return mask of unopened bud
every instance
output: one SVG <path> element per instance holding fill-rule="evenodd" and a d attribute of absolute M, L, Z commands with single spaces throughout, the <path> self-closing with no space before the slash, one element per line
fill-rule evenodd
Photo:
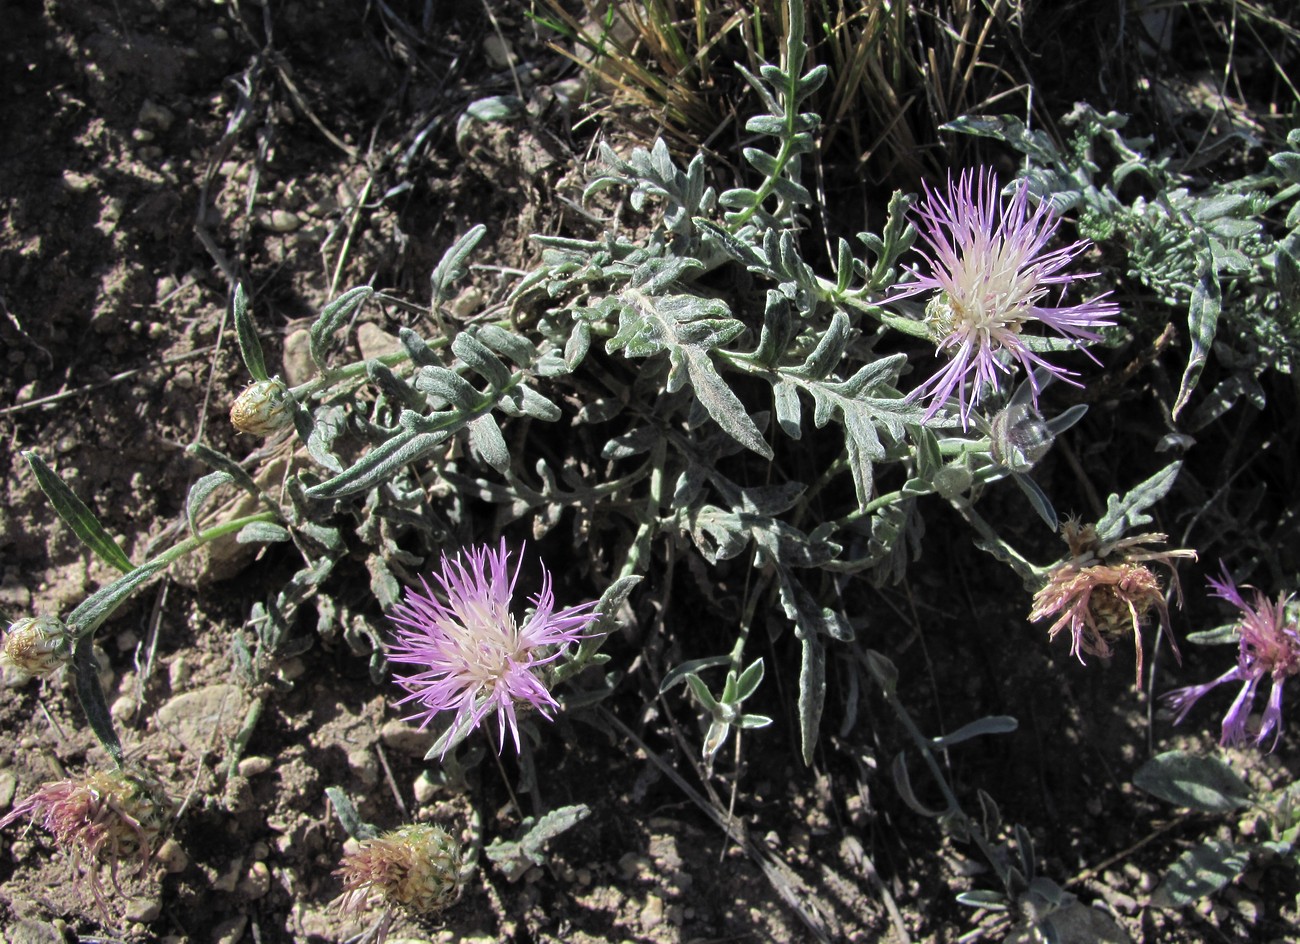
<path fill-rule="evenodd" d="M 240 395 L 231 408 L 230 419 L 237 430 L 261 436 L 267 436 L 287 426 L 292 420 L 292 396 L 284 383 L 277 378 L 253 383 Z"/>
<path fill-rule="evenodd" d="M 21 618 L 10 625 L 5 633 L 0 652 L 0 665 L 14 668 L 29 676 L 38 677 L 47 675 L 69 662 L 71 657 L 71 642 L 66 626 L 58 618 L 50 616 Z"/>
<path fill-rule="evenodd" d="M 357 913 L 375 906 L 396 906 L 416 915 L 427 915 L 443 910 L 455 901 L 460 891 L 462 857 L 459 845 L 445 830 L 429 824 L 414 824 L 401 827 L 364 842 L 357 851 L 345 856 L 336 874 L 342 877 L 345 890 L 335 903 L 344 913 Z"/>
<path fill-rule="evenodd" d="M 990 451 L 994 460 L 1000 465 L 1019 473 L 1027 472 L 1046 455 L 1054 443 L 1055 435 L 1045 419 L 1030 405 L 1019 403 L 1010 406 L 996 415 L 991 422 Z"/>

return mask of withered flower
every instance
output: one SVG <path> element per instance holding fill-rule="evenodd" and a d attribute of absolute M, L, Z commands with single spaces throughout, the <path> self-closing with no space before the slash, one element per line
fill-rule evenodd
<path fill-rule="evenodd" d="M 1151 547 L 1167 540 L 1166 534 L 1151 532 L 1103 542 L 1093 525 L 1081 525 L 1073 519 L 1062 523 L 1062 533 L 1071 555 L 1051 569 L 1046 584 L 1035 594 L 1029 619 L 1034 622 L 1057 616 L 1048 633 L 1051 640 L 1068 625 L 1072 635 L 1071 653 L 1084 663 L 1083 653 L 1110 658 L 1112 641 L 1131 633 L 1135 642 L 1137 683 L 1140 687 L 1144 659 L 1142 627 L 1154 611 L 1176 657 L 1182 660 L 1172 631 L 1164 586 L 1150 565 L 1159 564 L 1167 568 L 1176 602 L 1181 606 L 1182 591 L 1173 562 L 1178 559 L 1196 559 L 1196 551 L 1188 549 L 1162 550 Z"/>
<path fill-rule="evenodd" d="M 108 914 L 98 867 L 108 866 L 113 887 L 118 889 L 118 869 L 121 862 L 138 866 L 137 874 L 143 874 L 152 858 L 173 805 L 159 781 L 151 774 L 138 768 L 94 772 L 85 778 L 46 782 L 0 821 L 0 829 L 25 816 L 52 834 L 56 845 L 70 852 L 78 869 L 83 870 L 101 913 Z"/>

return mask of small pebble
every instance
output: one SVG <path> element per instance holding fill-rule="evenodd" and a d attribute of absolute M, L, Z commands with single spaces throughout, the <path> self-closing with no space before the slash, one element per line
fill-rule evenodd
<path fill-rule="evenodd" d="M 135 699 L 128 695 L 122 695 L 114 701 L 110 709 L 110 713 L 114 720 L 122 722 L 127 722 L 131 720 L 138 709 L 138 705 Z"/>
<path fill-rule="evenodd" d="M 188 854 L 180 844 L 173 837 L 165 841 L 156 854 L 156 858 L 163 866 L 165 871 L 170 874 L 175 874 L 183 871 L 190 865 L 190 859 Z"/>
<path fill-rule="evenodd" d="M 266 895 L 270 889 L 271 879 L 270 871 L 265 863 L 260 861 L 253 861 L 238 889 L 239 893 L 251 900 L 256 900 Z"/>
<path fill-rule="evenodd" d="M 270 214 L 267 220 L 268 227 L 275 232 L 286 233 L 295 231 L 301 227 L 302 221 L 295 213 L 281 209 L 275 209 Z"/>
<path fill-rule="evenodd" d="M 239 775 L 248 778 L 252 778 L 268 771 L 273 764 L 269 757 L 255 755 L 242 758 L 237 766 Z"/>
<path fill-rule="evenodd" d="M 147 924 L 157 919 L 161 913 L 161 903 L 155 899 L 146 897 L 133 898 L 128 902 L 123 914 L 124 918 L 129 921 Z"/>

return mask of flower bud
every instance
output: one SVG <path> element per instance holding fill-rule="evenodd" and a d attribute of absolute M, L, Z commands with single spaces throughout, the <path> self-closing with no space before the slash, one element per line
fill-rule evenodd
<path fill-rule="evenodd" d="M 401 827 L 364 842 L 356 852 L 346 855 L 335 874 L 343 878 L 344 892 L 334 903 L 345 913 L 356 913 L 376 905 L 396 906 L 416 915 L 427 915 L 443 910 L 455 901 L 460 891 L 461 851 L 458 843 L 442 828 L 426 824 L 414 824 Z"/>
<path fill-rule="evenodd" d="M 69 662 L 71 657 L 71 641 L 66 626 L 58 618 L 50 616 L 21 618 L 10 625 L 5 633 L 0 652 L 0 665 L 12 667 L 29 676 L 38 677 L 47 675 Z"/>
<path fill-rule="evenodd" d="M 287 426 L 292 420 L 291 402 L 293 397 L 284 383 L 277 378 L 253 383 L 237 398 L 230 411 L 230 420 L 237 430 L 266 437 Z"/>
<path fill-rule="evenodd" d="M 1045 419 L 1030 404 L 1016 403 L 996 414 L 991 423 L 990 450 L 993 458 L 998 464 L 1016 472 L 1025 473 L 1046 455 L 1054 443 L 1055 435 Z"/>

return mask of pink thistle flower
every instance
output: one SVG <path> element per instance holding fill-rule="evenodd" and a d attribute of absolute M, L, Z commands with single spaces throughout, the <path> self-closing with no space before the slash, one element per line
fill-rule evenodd
<path fill-rule="evenodd" d="M 0 821 L 0 829 L 23 817 L 28 817 L 52 834 L 57 845 L 70 851 L 77 868 L 84 868 L 97 905 L 102 914 L 108 915 L 98 871 L 100 865 L 108 865 L 113 886 L 118 889 L 118 865 L 123 861 L 139 863 L 139 874 L 143 874 L 151 860 L 172 805 L 160 782 L 151 774 L 138 770 L 114 770 L 107 772 L 97 771 L 80 780 L 64 780 L 45 783 Z"/>
<path fill-rule="evenodd" d="M 405 602 L 395 607 L 390 617 L 399 627 L 388 649 L 389 660 L 420 667 L 415 673 L 395 678 L 409 694 L 397 703 L 416 702 L 421 709 L 409 719 L 419 719 L 422 729 L 440 712 L 454 710 L 453 728 L 478 726 L 491 711 L 498 715 L 500 743 L 504 744 L 508 724 L 517 750 L 520 746 L 516 705 L 526 702 L 548 719 L 557 704 L 536 670 L 558 658 L 569 644 L 581 640 L 583 630 L 597 618 L 594 601 L 556 611 L 550 573 L 542 566 L 542 589 L 530 599 L 533 607 L 519 626 L 510 609 L 519 566 L 509 572 L 509 555 L 504 540 L 495 552 L 485 545 L 465 550 L 450 560 L 444 553 L 440 572 L 432 574 L 445 603 L 422 577 L 423 592 L 407 587 Z"/>
<path fill-rule="evenodd" d="M 1258 590 L 1254 591 L 1253 604 L 1244 599 L 1225 567 L 1222 581 L 1208 578 L 1215 595 L 1233 604 L 1241 613 L 1236 628 L 1239 638 L 1238 664 L 1211 682 L 1173 690 L 1163 696 L 1176 712 L 1174 723 L 1181 723 L 1197 701 L 1216 686 L 1233 681 L 1240 681 L 1242 686 L 1222 722 L 1221 744 L 1226 746 L 1244 743 L 1250 738 L 1248 724 L 1258 687 L 1267 676 L 1271 681 L 1270 694 L 1254 739 L 1260 746 L 1271 732 L 1274 736 L 1272 750 L 1280 737 L 1283 688 L 1287 679 L 1300 673 L 1300 636 L 1295 619 L 1289 618 L 1287 610 L 1294 596 L 1280 594 L 1274 603 Z"/>
<path fill-rule="evenodd" d="M 913 399 L 930 397 L 927 420 L 956 394 L 964 428 L 987 389 L 996 389 L 1000 376 L 1012 373 L 1011 361 L 1019 361 L 1030 377 L 1036 403 L 1039 386 L 1033 370 L 1037 366 L 1078 387 L 1072 371 L 1051 364 L 1029 348 L 1021 331 L 1035 320 L 1067 339 L 1079 343 L 1100 340 L 1095 329 L 1111 325 L 1119 307 L 1102 295 L 1075 306 L 1042 305 L 1051 288 L 1094 277 L 1097 273 L 1065 273 L 1061 271 L 1091 244 L 1084 239 L 1051 251 L 1044 250 L 1061 223 L 1046 201 L 1030 209 L 1027 184 L 1022 181 L 1009 200 L 1000 195 L 992 169 L 964 171 L 956 182 L 949 178 L 946 195 L 926 187 L 926 199 L 919 209 L 921 237 L 930 250 L 920 249 L 929 273 L 911 270 L 914 281 L 895 287 L 886 302 L 934 291 L 924 317 L 939 351 L 949 354 L 949 362 L 909 396 Z"/>

